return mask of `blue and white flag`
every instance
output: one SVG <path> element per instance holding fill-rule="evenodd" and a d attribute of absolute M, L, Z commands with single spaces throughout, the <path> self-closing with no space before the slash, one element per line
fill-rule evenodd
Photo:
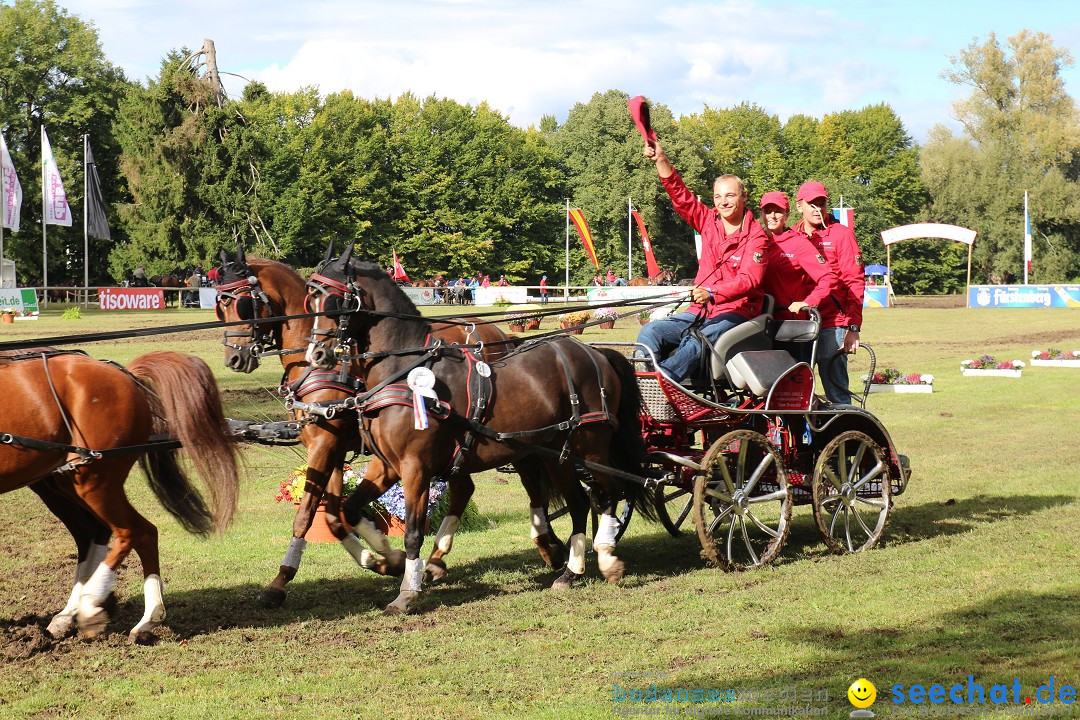
<path fill-rule="evenodd" d="M 72 214 L 62 182 L 44 126 L 42 126 L 42 156 L 44 207 L 44 223 L 71 227 L 72 223 Z"/>
<path fill-rule="evenodd" d="M 0 221 L 3 227 L 10 229 L 14 232 L 18 232 L 20 224 L 21 206 L 23 194 L 15 169 L 4 139 L 0 135 L 0 166 L 3 170 L 0 174 L 0 181 L 3 191 L 3 206 L 0 210 Z"/>

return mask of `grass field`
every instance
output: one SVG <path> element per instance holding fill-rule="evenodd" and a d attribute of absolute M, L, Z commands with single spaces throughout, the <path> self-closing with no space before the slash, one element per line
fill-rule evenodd
<path fill-rule="evenodd" d="M 618 549 L 628 571 L 620 586 L 604 584 L 590 556 L 589 584 L 566 594 L 547 591 L 556 574 L 544 568 L 529 538 L 527 500 L 515 477 L 491 472 L 478 477 L 476 500 L 491 529 L 457 536 L 447 583 L 425 591 L 413 616 L 384 618 L 380 609 L 395 597 L 399 581 L 363 573 L 336 544 L 310 545 L 283 609 L 263 610 L 253 600 L 276 572 L 289 538 L 293 508 L 273 502 L 278 483 L 301 460 L 292 449 L 249 449 L 238 518 L 221 541 L 190 537 L 160 508 L 136 472 L 127 486 L 135 505 L 159 527 L 168 624 L 154 647 L 130 647 L 125 635 L 142 613 L 141 571 L 134 555 L 120 574 L 118 610 L 105 637 L 93 642 L 48 639 L 43 628 L 66 599 L 75 563 L 71 539 L 29 491 L 0 495 L 0 651 L 5 671 L 0 688 L 0 718 L 597 718 L 633 712 L 766 715 L 791 706 L 818 708 L 818 717 L 848 717 L 847 686 L 862 676 L 877 686 L 876 715 L 891 715 L 893 686 L 979 683 L 986 689 L 1019 679 L 1021 703 L 1052 677 L 1056 690 L 1080 684 L 1080 552 L 1077 547 L 1080 452 L 1080 370 L 1028 367 L 1021 379 L 961 378 L 959 362 L 983 354 L 1027 360 L 1034 349 L 1080 349 L 1080 315 L 1071 310 L 978 310 L 903 306 L 867 312 L 863 339 L 876 350 L 879 364 L 936 376 L 932 395 L 871 395 L 869 404 L 914 468 L 908 491 L 897 499 L 884 546 L 857 555 L 831 556 L 818 539 L 809 507 L 796 507 L 792 535 L 778 562 L 762 570 L 730 574 L 704 566 L 692 530 L 676 540 L 657 525 L 635 519 Z M 216 369 L 232 418 L 282 417 L 275 394 L 281 368 L 274 360 L 249 377 L 223 370 L 220 330 L 85 345 L 93 356 L 125 362 L 150 349 L 173 348 L 201 356 Z M 0 341 L 211 320 L 210 311 L 173 311 L 164 315 L 86 312 L 82 320 L 64 320 L 51 309 L 38 321 L 1 326 Z M 739 701 L 614 701 L 619 690 L 648 691 L 650 683 L 669 688 L 735 690 Z M 581 339 L 633 339 L 638 322 L 627 317 L 613 331 L 589 330 Z M 862 354 L 852 367 L 853 385 L 866 363 Z"/>

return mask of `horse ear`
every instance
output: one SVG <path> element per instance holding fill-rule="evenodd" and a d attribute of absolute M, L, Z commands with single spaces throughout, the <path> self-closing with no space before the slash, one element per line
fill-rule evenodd
<path fill-rule="evenodd" d="M 321 266 L 324 267 L 329 263 L 332 257 L 333 253 L 334 244 L 334 240 L 331 238 L 325 253 Z"/>
<path fill-rule="evenodd" d="M 237 237 L 237 243 L 236 264 L 242 264 L 246 263 L 246 257 L 241 237 Z"/>
<path fill-rule="evenodd" d="M 221 262 L 222 267 L 230 263 L 226 251 L 223 249 L 221 249 L 219 255 Z"/>
<path fill-rule="evenodd" d="M 342 256 L 340 260 L 342 267 L 344 268 L 348 266 L 352 257 L 353 245 L 349 244 Z"/>

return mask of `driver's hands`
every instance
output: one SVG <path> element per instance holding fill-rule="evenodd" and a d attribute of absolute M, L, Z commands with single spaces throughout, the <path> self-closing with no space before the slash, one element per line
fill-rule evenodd
<path fill-rule="evenodd" d="M 693 302 L 704 305 L 710 301 L 711 297 L 709 290 L 701 286 L 695 287 L 691 290 L 691 298 Z"/>
<path fill-rule="evenodd" d="M 788 310 L 793 313 L 797 314 L 803 310 L 811 307 L 806 303 L 801 301 L 797 301 L 792 303 L 788 306 Z"/>

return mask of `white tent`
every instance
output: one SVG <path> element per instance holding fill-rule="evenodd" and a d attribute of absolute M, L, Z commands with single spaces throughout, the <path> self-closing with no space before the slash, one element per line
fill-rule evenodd
<path fill-rule="evenodd" d="M 5 288 L 16 288 L 16 273 L 14 260 L 3 259 L 2 266 L 2 273 L 0 273 L 0 287 Z"/>

